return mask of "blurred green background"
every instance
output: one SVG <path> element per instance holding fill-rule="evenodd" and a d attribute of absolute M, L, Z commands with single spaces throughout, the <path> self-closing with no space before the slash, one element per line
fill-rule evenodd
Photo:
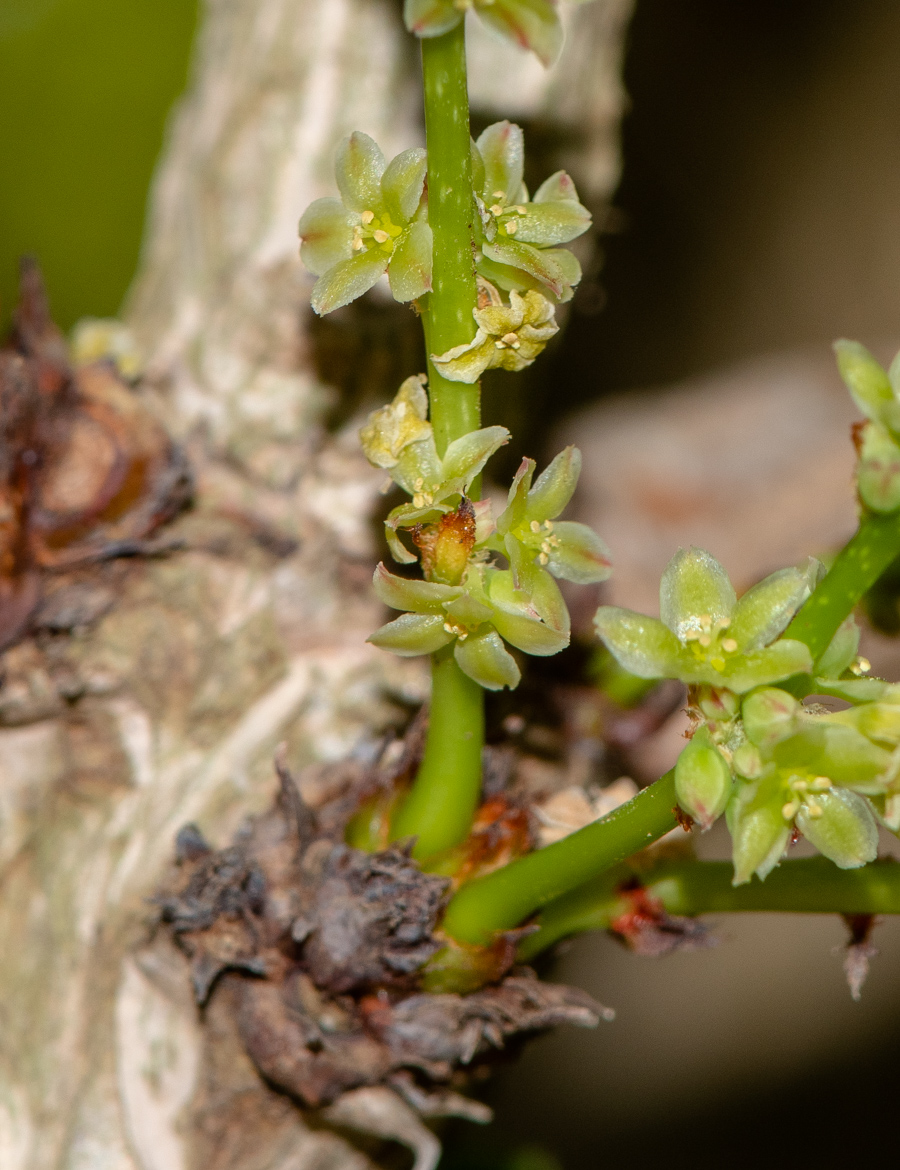
<path fill-rule="evenodd" d="M 0 0 L 0 330 L 5 333 L 15 296 L 18 257 L 25 252 L 36 254 L 44 270 L 56 319 L 67 330 L 80 316 L 115 314 L 137 266 L 149 178 L 162 143 L 168 113 L 185 84 L 199 0 Z"/>

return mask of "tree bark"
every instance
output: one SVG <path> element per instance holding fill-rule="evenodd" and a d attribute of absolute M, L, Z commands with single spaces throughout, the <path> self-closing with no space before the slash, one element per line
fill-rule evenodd
<path fill-rule="evenodd" d="M 145 251 L 127 316 L 148 360 L 141 392 L 188 449 L 197 477 L 197 505 L 172 528 L 186 548 L 168 557 L 97 570 L 117 593 L 116 606 L 86 633 L 21 643 L 4 656 L 0 741 L 0 1005 L 0 1165 L 6 1170 L 364 1170 L 378 1149 L 306 1121 L 294 1104 L 265 1087 L 233 1033 L 224 993 L 198 1017 L 179 954 L 153 933 L 152 896 L 166 873 L 178 827 L 193 820 L 218 844 L 273 798 L 272 753 L 282 739 L 311 801 L 321 796 L 321 762 L 364 755 L 405 706 L 426 697 L 422 664 L 399 661 L 364 645 L 380 614 L 368 587 L 375 550 L 369 521 L 381 482 L 359 453 L 354 426 L 329 434 L 325 425 L 334 395 L 315 372 L 306 305 L 310 283 L 297 258 L 296 219 L 310 200 L 330 191 L 336 140 L 356 127 L 374 136 L 389 156 L 419 140 L 417 52 L 390 0 L 207 0 L 190 91 L 177 112 L 154 186 Z M 594 196 L 608 196 L 617 175 L 616 128 L 620 109 L 619 56 L 630 0 L 608 0 L 575 11 L 580 28 L 550 83 L 512 77 L 506 95 L 526 94 L 535 113 L 552 103 L 556 115 L 580 124 L 589 147 L 585 175 Z M 365 1098 L 350 1121 L 370 1113 L 369 1130 L 410 1144 L 421 1168 L 435 1164 L 435 1140 L 410 1109 L 385 1119 L 383 1103 Z M 568 73 L 580 79 L 562 106 L 553 87 Z"/>

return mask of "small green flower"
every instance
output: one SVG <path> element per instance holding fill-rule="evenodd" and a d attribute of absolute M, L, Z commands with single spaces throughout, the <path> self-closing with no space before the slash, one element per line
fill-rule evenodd
<path fill-rule="evenodd" d="M 413 563 L 417 558 L 399 541 L 398 530 L 434 522 L 455 509 L 474 478 L 479 474 L 490 456 L 509 440 L 509 432 L 501 426 L 482 428 L 450 443 L 442 459 L 438 456 L 431 425 L 427 420 L 428 405 L 424 374 L 405 379 L 392 403 L 373 412 L 359 433 L 363 450 L 371 463 L 388 471 L 392 479 L 412 497 L 412 502 L 393 508 L 386 521 L 386 537 L 393 556 L 399 563 Z M 476 505 L 476 517 L 479 539 L 483 538 L 485 508 Z"/>
<path fill-rule="evenodd" d="M 568 613 L 553 581 L 531 594 L 516 588 L 510 571 L 477 564 L 470 567 L 463 583 L 456 586 L 397 577 L 379 564 L 374 577 L 375 592 L 387 606 L 408 611 L 375 632 L 368 640 L 377 646 L 403 656 L 426 655 L 454 642 L 454 655 L 462 670 L 487 690 L 516 687 L 521 675 L 514 658 L 505 648 L 504 641 L 530 655 L 549 656 L 566 647 L 569 640 Z"/>
<path fill-rule="evenodd" d="M 555 0 L 405 0 L 404 17 L 407 29 L 419 37 L 434 37 L 442 35 L 458 25 L 468 9 L 473 8 L 485 23 L 510 41 L 535 53 L 545 66 L 551 65 L 558 55 L 562 45 L 563 35 Z"/>
<path fill-rule="evenodd" d="M 473 311 L 477 327 L 476 337 L 469 343 L 454 347 L 441 355 L 432 355 L 432 361 L 442 376 L 452 381 L 476 383 L 486 369 L 495 368 L 518 371 L 530 365 L 546 346 L 548 340 L 558 332 L 553 305 L 539 293 L 529 290 L 523 297 L 516 291 L 510 292 L 510 305 L 504 305 L 496 289 L 487 285 L 488 306 Z"/>
<path fill-rule="evenodd" d="M 661 620 L 616 607 L 601 606 L 594 620 L 600 638 L 623 667 L 641 678 L 676 678 L 688 684 L 705 684 L 740 694 L 812 668 L 809 649 L 798 641 L 778 638 L 810 591 L 810 570 L 787 569 L 776 572 L 746 592 L 739 601 L 723 567 L 707 552 L 693 548 L 679 551 L 664 571 L 660 591 Z"/>
<path fill-rule="evenodd" d="M 480 217 L 479 249 L 476 255 L 476 269 L 487 281 L 505 290 L 538 290 L 558 301 L 568 301 L 581 277 L 580 265 L 572 252 L 558 246 L 567 243 L 583 234 L 590 227 L 591 215 L 579 202 L 574 183 L 564 171 L 556 172 L 538 188 L 531 202 L 524 184 L 524 141 L 521 127 L 504 120 L 489 126 L 477 139 L 474 174 Z"/>
<path fill-rule="evenodd" d="M 380 277 L 387 271 L 393 297 L 400 302 L 414 300 L 431 290 L 432 268 L 432 232 L 426 221 L 425 179 L 427 154 L 420 147 L 404 151 L 388 164 L 376 143 L 364 133 L 355 132 L 342 142 L 337 153 L 335 173 L 341 198 L 322 198 L 313 202 L 300 219 L 301 258 L 309 270 L 319 277 L 312 294 L 312 306 L 321 316 L 351 302 L 373 287 Z"/>
<path fill-rule="evenodd" d="M 496 537 L 487 546 L 506 555 L 517 578 L 528 565 L 538 565 L 556 577 L 580 584 L 596 583 L 607 579 L 611 572 L 611 557 L 607 547 L 600 537 L 584 524 L 556 519 L 569 502 L 576 488 L 581 466 L 581 452 L 572 445 L 559 453 L 531 486 L 536 464 L 532 459 L 524 459 L 517 472 L 509 492 L 507 506 L 496 521 Z"/>
<path fill-rule="evenodd" d="M 679 805 L 706 831 L 725 810 L 732 792 L 733 784 L 730 768 L 720 750 L 715 746 L 706 727 L 701 727 L 681 753 L 675 766 L 675 787 Z"/>

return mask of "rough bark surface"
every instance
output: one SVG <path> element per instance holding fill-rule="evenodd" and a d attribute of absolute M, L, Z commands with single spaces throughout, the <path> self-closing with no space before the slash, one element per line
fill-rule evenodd
<path fill-rule="evenodd" d="M 15 1170 L 366 1170 L 378 1155 L 378 1141 L 346 1137 L 353 1126 L 412 1147 L 420 1170 L 436 1164 L 437 1142 L 413 1110 L 389 1090 L 365 1087 L 311 1125 L 291 1102 L 265 1085 L 245 1053 L 224 994 L 198 1017 L 183 955 L 161 937 L 149 944 L 150 897 L 172 856 L 177 829 L 194 820 L 217 845 L 230 839 L 244 818 L 271 803 L 273 749 L 283 739 L 309 804 L 326 799 L 318 763 L 365 752 L 400 709 L 424 697 L 425 672 L 364 646 L 379 617 L 368 587 L 373 550 L 368 521 L 380 482 L 358 453 L 354 431 L 325 433 L 330 393 L 314 372 L 304 301 L 309 285 L 295 254 L 298 211 L 330 188 L 333 145 L 353 127 L 372 134 L 390 154 L 418 140 L 416 55 L 389 0 L 207 0 L 190 93 L 178 111 L 155 186 L 142 272 L 131 299 L 130 322 L 148 359 L 141 394 L 187 446 L 197 479 L 197 506 L 174 525 L 186 551 L 109 570 L 116 603 L 88 629 L 20 644 L 3 656 L 3 693 L 25 698 L 0 710 L 0 1005 L 0 1167 Z M 618 0 L 578 12 L 603 52 L 603 84 L 589 93 L 598 189 L 615 178 L 618 56 L 627 4 Z"/>

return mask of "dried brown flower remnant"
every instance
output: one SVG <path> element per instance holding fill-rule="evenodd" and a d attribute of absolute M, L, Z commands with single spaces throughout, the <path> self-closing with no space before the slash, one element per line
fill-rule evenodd
<path fill-rule="evenodd" d="M 21 294 L 10 342 L 0 350 L 0 649 L 24 634 L 40 597 L 43 573 L 141 551 L 141 542 L 181 508 L 190 495 L 190 476 L 184 459 L 161 426 L 109 364 L 100 362 L 74 371 L 61 333 L 52 320 L 37 264 L 27 260 L 22 265 Z"/>

